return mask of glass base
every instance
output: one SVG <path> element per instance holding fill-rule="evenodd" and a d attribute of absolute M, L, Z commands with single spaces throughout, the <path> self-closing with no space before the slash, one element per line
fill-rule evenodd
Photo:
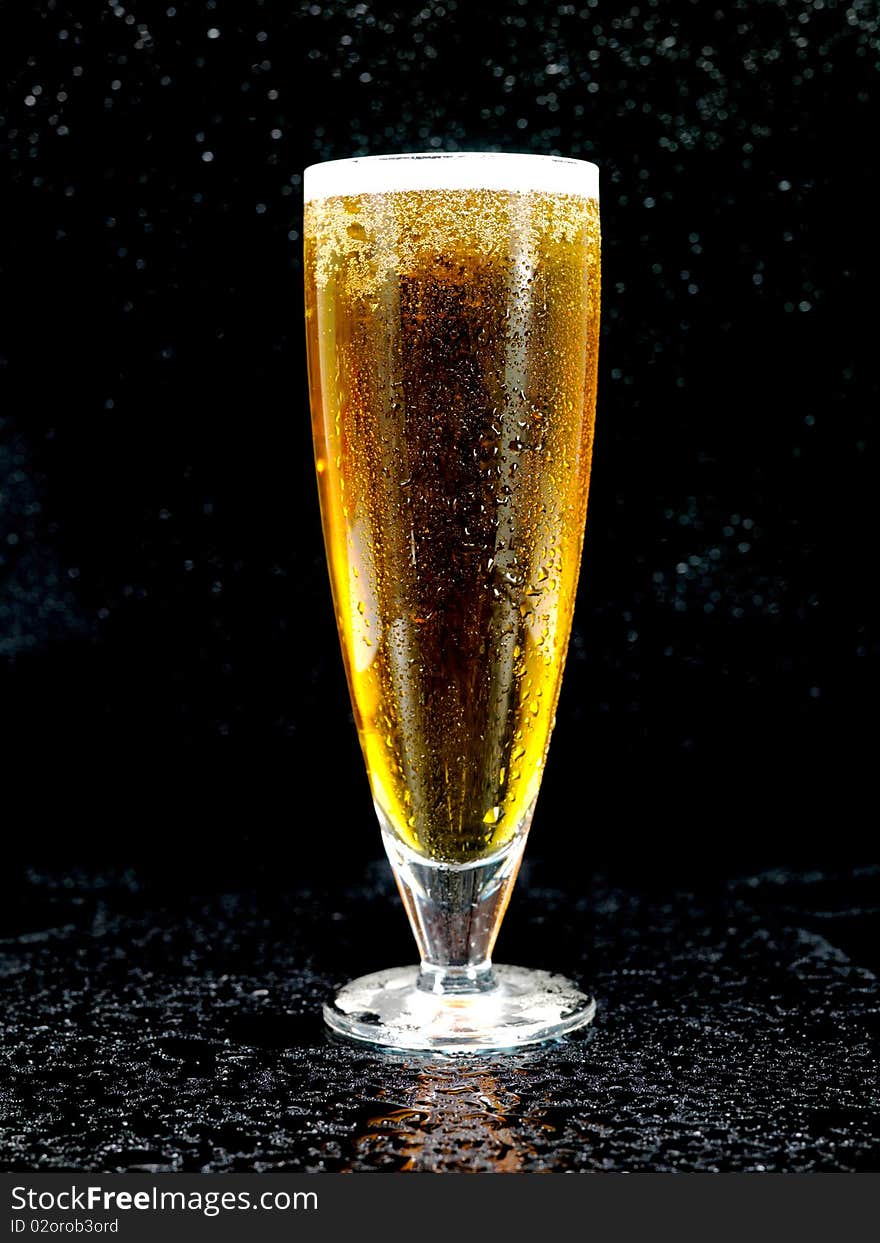
<path fill-rule="evenodd" d="M 596 1012 L 596 1002 L 564 977 L 542 971 L 501 965 L 492 967 L 493 985 L 481 991 L 441 995 L 419 987 L 420 970 L 414 966 L 389 969 L 347 983 L 324 1009 L 325 1022 L 337 1035 L 387 1049 L 455 1053 L 513 1049 L 549 1041 L 590 1023 Z"/>

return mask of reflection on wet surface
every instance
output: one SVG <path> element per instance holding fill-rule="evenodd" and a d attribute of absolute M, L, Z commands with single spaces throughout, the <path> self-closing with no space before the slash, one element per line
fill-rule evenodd
<path fill-rule="evenodd" d="M 410 1074 L 402 1077 L 398 1091 L 381 1090 L 377 1095 L 388 1100 L 370 1109 L 355 1140 L 349 1169 L 366 1167 L 404 1172 L 448 1172 L 503 1173 L 520 1172 L 534 1165 L 539 1156 L 540 1140 L 557 1129 L 542 1117 L 542 1109 L 533 1102 L 525 1106 L 518 1087 L 527 1092 L 531 1057 L 519 1055 L 500 1058 L 432 1059 L 416 1064 L 404 1063 Z M 417 1067 L 415 1079 L 404 1083 Z"/>

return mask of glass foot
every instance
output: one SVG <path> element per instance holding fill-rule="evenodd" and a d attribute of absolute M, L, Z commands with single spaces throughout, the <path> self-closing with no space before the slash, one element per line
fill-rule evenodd
<path fill-rule="evenodd" d="M 419 969 L 414 966 L 389 969 L 356 979 L 343 987 L 332 1002 L 324 1006 L 324 1020 L 334 1032 L 347 1038 L 388 1049 L 441 1052 L 478 1052 L 518 1048 L 555 1039 L 591 1022 L 596 1012 L 596 1002 L 564 977 L 543 971 L 501 965 L 492 967 L 494 984 L 483 991 L 443 995 L 418 987 Z"/>

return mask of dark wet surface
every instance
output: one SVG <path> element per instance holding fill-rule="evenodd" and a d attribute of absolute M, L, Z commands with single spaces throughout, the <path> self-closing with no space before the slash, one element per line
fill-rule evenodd
<path fill-rule="evenodd" d="M 703 891 L 636 894 L 596 880 L 577 896 L 521 884 L 502 935 L 502 959 L 566 970 L 589 985 L 599 997 L 600 1015 L 591 1033 L 536 1052 L 462 1059 L 378 1055 L 328 1040 L 319 1017 L 322 1000 L 348 975 L 406 960 L 411 948 L 396 897 L 378 864 L 358 889 L 168 898 L 129 873 L 52 875 L 31 870 L 19 899 L 6 902 L 2 921 L 0 1086 L 3 1102 L 0 1165 L 15 1169 L 289 1171 L 880 1171 L 878 1094 L 880 867 L 806 873 L 777 871 L 704 885 Z"/>

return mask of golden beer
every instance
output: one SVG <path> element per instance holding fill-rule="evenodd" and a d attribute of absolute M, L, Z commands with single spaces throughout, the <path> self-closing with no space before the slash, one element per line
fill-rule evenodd
<path fill-rule="evenodd" d="M 592 448 L 598 347 L 600 252 L 598 201 L 585 193 L 472 187 L 392 190 L 311 198 L 305 205 L 305 287 L 310 391 L 322 518 L 337 620 L 354 714 L 382 827 L 423 857 L 457 865 L 491 856 L 529 826 L 552 728 L 571 625 L 584 530 Z"/>

